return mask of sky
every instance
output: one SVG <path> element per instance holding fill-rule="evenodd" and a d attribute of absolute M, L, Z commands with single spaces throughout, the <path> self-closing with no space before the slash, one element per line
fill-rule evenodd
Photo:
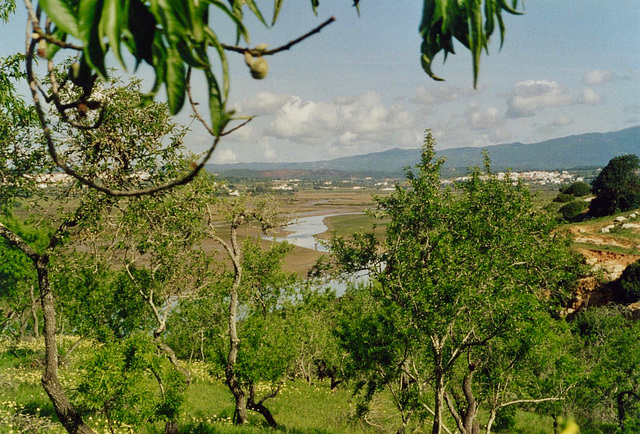
<path fill-rule="evenodd" d="M 483 55 L 477 89 L 473 89 L 471 54 L 458 43 L 456 56 L 450 56 L 443 65 L 441 53 L 435 58 L 433 71 L 447 81 L 433 82 L 420 67 L 420 40 L 418 29 L 422 10 L 422 0 L 362 0 L 359 17 L 349 0 L 321 0 L 317 17 L 306 0 L 289 0 L 283 5 L 277 24 L 269 30 L 251 18 L 247 22 L 253 46 L 263 43 L 275 48 L 305 33 L 334 15 L 336 22 L 289 50 L 267 58 L 271 69 L 265 80 L 253 80 L 241 54 L 229 53 L 231 80 L 229 106 L 235 108 L 239 116 L 255 116 L 251 123 L 223 139 L 210 161 L 220 163 L 265 161 L 272 162 L 314 161 L 399 148 L 419 148 L 425 129 L 431 129 L 441 149 L 468 146 L 482 147 L 511 142 L 531 143 L 574 134 L 615 131 L 640 124 L 640 0 L 527 0 L 522 17 L 505 14 L 507 31 L 501 51 L 499 36 L 494 34 L 489 56 Z M 24 11 L 20 11 L 8 24 L 0 24 L 0 56 L 24 49 Z M 203 128 L 193 123 L 186 140 L 189 149 L 201 153 L 212 141 Z M 226 42 L 234 44 L 234 34 L 222 24 L 219 33 Z M 195 95 L 207 95 L 204 82 L 194 83 Z M 186 111 L 175 118 L 179 123 L 191 123 Z M 273 1 L 258 1 L 267 16 Z M 147 70 L 139 73 L 151 79 Z"/>

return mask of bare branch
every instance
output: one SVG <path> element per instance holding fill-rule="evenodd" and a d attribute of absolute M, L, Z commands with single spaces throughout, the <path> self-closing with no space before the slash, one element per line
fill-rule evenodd
<path fill-rule="evenodd" d="M 255 50 L 250 48 L 246 48 L 224 44 L 221 44 L 225 50 L 237 52 L 242 54 L 248 52 L 254 55 L 258 56 L 262 56 L 273 55 L 280 52 L 288 50 L 295 45 L 301 42 L 311 36 L 315 34 L 320 32 L 323 28 L 335 21 L 336 21 L 335 17 L 331 17 L 320 25 L 312 30 L 301 36 L 291 41 L 286 44 L 271 50 L 261 51 Z"/>
<path fill-rule="evenodd" d="M 459 430 L 463 433 L 465 433 L 464 425 L 460 415 L 456 409 L 455 408 L 448 394 L 445 391 L 444 396 L 444 398 L 448 408 L 457 425 Z"/>
<path fill-rule="evenodd" d="M 534 404 L 543 402 L 560 401 L 566 399 L 562 397 L 548 397 L 550 398 L 528 399 L 524 399 L 516 400 L 505 403 L 499 405 L 498 408 L 502 408 L 511 405 L 526 403 L 534 403 Z"/>

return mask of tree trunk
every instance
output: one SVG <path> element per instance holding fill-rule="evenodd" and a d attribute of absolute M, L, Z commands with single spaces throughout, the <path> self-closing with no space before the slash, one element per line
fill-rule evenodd
<path fill-rule="evenodd" d="M 42 379 L 42 384 L 52 403 L 60 421 L 68 432 L 72 434 L 82 434 L 95 433 L 92 429 L 84 423 L 80 414 L 71 404 L 59 382 L 58 375 L 58 356 L 56 338 L 56 318 L 54 298 L 49 282 L 48 269 L 49 259 L 48 255 L 40 255 L 35 262 L 37 269 L 41 303 L 43 313 L 45 346 L 45 369 Z"/>
<path fill-rule="evenodd" d="M 479 434 L 479 425 L 477 418 L 478 405 L 472 389 L 472 381 L 475 368 L 475 364 L 468 364 L 469 372 L 464 378 L 462 387 L 467 403 L 467 407 L 464 412 L 463 417 L 464 429 L 467 434 Z"/>
<path fill-rule="evenodd" d="M 490 434 L 492 429 L 492 426 L 495 421 L 497 414 L 498 409 L 496 407 L 492 407 L 489 414 L 489 418 L 486 427 L 486 434 Z"/>
<path fill-rule="evenodd" d="M 39 338 L 39 322 L 37 312 L 37 301 L 34 295 L 34 288 L 32 284 L 30 287 L 31 311 L 33 322 L 34 337 L 37 339 Z"/>
<path fill-rule="evenodd" d="M 164 434 L 178 434 L 179 430 L 179 428 L 177 422 L 170 420 L 171 421 L 166 421 L 165 425 Z"/>
<path fill-rule="evenodd" d="M 626 407 L 631 402 L 625 402 L 625 397 L 627 396 L 634 400 L 640 400 L 640 396 L 633 391 L 629 390 L 630 391 L 626 391 L 620 392 L 617 396 L 617 401 L 618 419 L 621 432 L 625 432 Z"/>
<path fill-rule="evenodd" d="M 45 369 L 41 380 L 42 384 L 52 403 L 60 421 L 68 432 L 72 434 L 86 434 L 95 432 L 84 423 L 80 414 L 71 404 L 59 382 L 58 375 L 58 356 L 56 338 L 56 316 L 54 299 L 49 280 L 49 254 L 40 255 L 36 252 L 20 237 L 0 222 L 0 235 L 12 245 L 20 250 L 31 259 L 37 269 L 40 298 L 43 314 L 43 332 L 45 340 Z M 49 248 L 53 248 L 61 239 L 55 235 L 49 242 Z"/>
<path fill-rule="evenodd" d="M 441 366 L 436 365 L 435 374 L 435 384 L 436 388 L 435 393 L 434 421 L 433 423 L 432 434 L 441 434 L 442 430 L 442 412 L 444 400 L 445 387 L 444 380 L 444 373 Z M 437 354 L 436 359 L 440 358 L 441 360 L 441 355 Z"/>
<path fill-rule="evenodd" d="M 270 411 L 261 402 L 255 403 L 251 400 L 249 400 L 247 407 L 251 410 L 259 412 L 265 419 L 269 425 L 269 426 L 273 428 L 277 427 L 277 424 Z"/>
<path fill-rule="evenodd" d="M 243 390 L 239 388 L 231 390 L 235 400 L 234 424 L 241 425 L 245 424 L 248 420 L 247 405 L 247 401 L 246 396 Z"/>

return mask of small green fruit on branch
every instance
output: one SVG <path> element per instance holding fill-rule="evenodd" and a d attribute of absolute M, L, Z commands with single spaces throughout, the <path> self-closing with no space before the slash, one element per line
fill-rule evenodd
<path fill-rule="evenodd" d="M 254 79 L 263 79 L 268 75 L 269 67 L 267 61 L 261 56 L 254 57 L 249 50 L 244 52 L 245 59 L 245 63 L 250 67 L 251 74 Z"/>

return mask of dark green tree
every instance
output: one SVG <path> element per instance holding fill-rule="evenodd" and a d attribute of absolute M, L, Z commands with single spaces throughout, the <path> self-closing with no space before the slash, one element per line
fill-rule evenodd
<path fill-rule="evenodd" d="M 566 221 L 571 221 L 577 218 L 588 208 L 588 204 L 582 200 L 574 200 L 568 203 L 567 203 L 560 208 L 559 212 Z"/>
<path fill-rule="evenodd" d="M 582 181 L 578 181 L 573 183 L 566 187 L 560 188 L 560 193 L 568 194 L 577 197 L 582 197 L 588 195 L 591 191 L 591 187 L 586 183 Z"/>
<path fill-rule="evenodd" d="M 380 242 L 371 234 L 360 234 L 349 240 L 334 238 L 332 245 L 340 266 L 346 271 L 368 269 L 375 284 L 371 292 L 376 302 L 361 316 L 359 333 L 350 333 L 344 349 L 359 348 L 361 352 L 353 355 L 365 369 L 364 375 L 369 396 L 393 383 L 404 412 L 403 423 L 407 424 L 410 417 L 433 417 L 433 433 L 442 433 L 445 408 L 449 411 L 462 433 L 477 433 L 479 408 L 484 404 L 491 410 L 513 403 L 562 398 L 563 388 L 561 382 L 540 387 L 522 387 L 521 381 L 537 382 L 543 375 L 519 374 L 531 369 L 531 354 L 552 339 L 554 327 L 541 327 L 572 288 L 581 271 L 580 259 L 569 249 L 569 240 L 557 231 L 554 217 L 536 212 L 528 188 L 521 183 L 514 185 L 492 174 L 487 160 L 485 173 L 473 169 L 469 181 L 458 185 L 455 192 L 441 187 L 440 168 L 444 161 L 434 159 L 434 140 L 427 134 L 421 160 L 414 171 L 406 172 L 410 189 L 397 188 L 389 197 L 377 198 L 379 215 L 390 219 L 384 241 Z"/>
<path fill-rule="evenodd" d="M 640 159 L 635 154 L 628 154 L 612 158 L 609 162 L 602 170 L 596 179 L 592 182 L 592 192 L 596 197 L 590 202 L 589 213 L 595 216 L 604 216 L 626 211 L 640 207 L 640 177 L 637 172 L 640 167 Z"/>
<path fill-rule="evenodd" d="M 617 281 L 614 282 L 614 286 L 619 300 L 624 303 L 632 303 L 640 301 L 640 260 L 627 266 Z"/>
<path fill-rule="evenodd" d="M 11 142 L 16 152 L 0 152 L 0 167 L 9 167 L 3 182 L 12 188 L 0 189 L 3 206 L 0 224 L 0 235 L 11 248 L 18 250 L 29 259 L 37 276 L 38 297 L 42 311 L 45 358 L 42 384 L 52 402 L 59 420 L 69 432 L 88 433 L 93 432 L 69 399 L 58 377 L 59 356 L 56 337 L 60 317 L 56 307 L 55 264 L 63 263 L 73 242 L 91 235 L 103 223 L 101 219 L 105 212 L 115 204 L 116 200 L 73 182 L 51 185 L 51 177 L 38 177 L 48 173 L 40 158 L 44 149 L 40 141 Z M 72 165 L 82 171 L 85 176 L 112 188 L 144 188 L 148 183 L 148 175 L 160 180 L 173 176 L 181 168 L 177 162 L 183 129 L 170 122 L 166 104 L 153 103 L 141 108 L 142 97 L 139 91 L 139 82 L 133 81 L 126 84 L 115 79 L 95 85 L 101 89 L 103 98 L 114 102 L 103 111 L 99 120 L 80 113 L 58 119 L 52 129 L 65 143 L 64 158 Z M 23 238 L 17 220 L 12 219 L 16 204 L 22 206 L 26 213 L 37 211 L 46 225 L 51 227 L 43 241 Z M 28 135 L 32 127 L 28 117 L 16 118 L 11 114 L 0 117 L 0 122 L 7 122 L 18 132 Z M 74 87 L 65 87 L 57 96 L 62 104 L 74 99 L 82 91 Z M 13 88 L 1 88 L 0 93 L 0 113 L 8 108 L 3 104 L 13 94 Z M 35 207 L 47 202 L 23 199 L 43 197 L 56 198 L 56 206 L 46 209 Z M 89 128 L 76 128 L 78 123 L 98 121 Z M 16 97 L 12 107 L 21 108 L 20 97 Z M 50 80 L 55 81 L 57 72 L 52 71 Z M 46 188 L 38 188 L 38 183 L 43 183 Z"/>

